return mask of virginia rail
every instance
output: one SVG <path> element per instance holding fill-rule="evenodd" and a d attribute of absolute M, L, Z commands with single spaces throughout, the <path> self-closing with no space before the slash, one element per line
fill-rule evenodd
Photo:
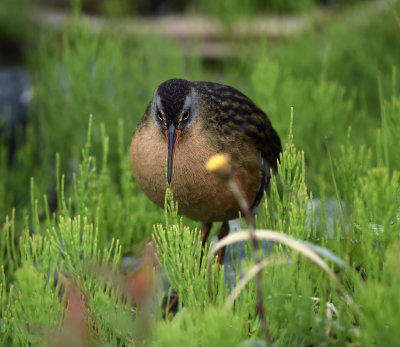
<path fill-rule="evenodd" d="M 206 171 L 205 164 L 210 157 L 218 153 L 226 153 L 230 156 L 235 178 L 249 203 L 255 208 L 259 203 L 268 184 L 270 176 L 270 169 L 275 170 L 281 149 L 280 140 L 265 113 L 260 109 L 246 96 L 232 87 L 212 82 L 198 81 L 191 82 L 183 79 L 170 79 L 159 85 L 155 93 L 134 133 L 130 149 L 130 157 L 133 174 L 140 187 L 153 202 L 163 208 L 166 188 L 165 165 L 168 157 L 167 179 L 172 189 L 174 200 L 178 202 L 178 213 L 197 221 L 203 222 L 202 237 L 202 246 L 206 241 L 213 222 L 221 221 L 222 225 L 218 235 L 218 240 L 227 235 L 229 231 L 228 221 L 238 217 L 239 205 L 228 187 L 212 174 Z M 219 264 L 223 261 L 224 249 L 218 255 Z"/>

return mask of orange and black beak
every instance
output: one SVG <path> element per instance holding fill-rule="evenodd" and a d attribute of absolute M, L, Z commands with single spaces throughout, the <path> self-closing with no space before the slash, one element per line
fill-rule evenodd
<path fill-rule="evenodd" d="M 172 175 L 173 160 L 174 158 L 175 148 L 179 140 L 181 134 L 181 130 L 177 130 L 174 124 L 172 122 L 169 128 L 165 132 L 166 138 L 167 136 L 168 146 L 168 168 L 167 177 L 169 185 L 171 183 Z"/>

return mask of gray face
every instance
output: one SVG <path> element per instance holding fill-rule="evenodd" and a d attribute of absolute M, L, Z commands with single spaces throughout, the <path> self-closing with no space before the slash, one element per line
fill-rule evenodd
<path fill-rule="evenodd" d="M 188 130 L 193 120 L 197 113 L 198 107 L 198 102 L 197 95 L 190 82 L 178 79 L 169 80 L 161 84 L 156 90 L 153 98 L 151 110 L 153 118 L 160 129 L 164 133 L 172 123 L 175 126 L 177 130 L 181 130 L 182 135 Z"/>

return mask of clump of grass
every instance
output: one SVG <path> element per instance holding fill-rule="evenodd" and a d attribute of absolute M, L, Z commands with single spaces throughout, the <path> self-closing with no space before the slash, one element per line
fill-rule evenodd
<path fill-rule="evenodd" d="M 3 338 L 3 342 L 30 343 L 42 343 L 51 335 L 62 336 L 65 326 L 65 312 L 63 306 L 71 307 L 68 289 L 71 283 L 82 303 L 83 327 L 78 328 L 84 331 L 82 339 L 104 339 L 110 343 L 119 339 L 129 342 L 137 341 L 138 331 L 123 298 L 122 289 L 92 271 L 93 266 L 101 267 L 111 263 L 111 271 L 115 272 L 121 258 L 121 241 L 107 235 L 107 223 L 102 223 L 102 216 L 93 215 L 92 211 L 98 209 L 101 199 L 97 199 L 107 172 L 103 170 L 101 175 L 97 174 L 96 162 L 90 153 L 90 139 L 92 119 L 90 117 L 87 143 L 81 153 L 81 161 L 70 195 L 64 192 L 62 175 L 58 189 L 59 210 L 52 215 L 49 211 L 43 220 L 37 212 L 41 209 L 35 197 L 35 186 L 32 180 L 32 206 L 26 226 L 32 226 L 32 233 L 27 227 L 19 238 L 15 235 L 13 218 L 4 226 L 3 235 L 6 246 L 2 248 L 2 258 L 13 270 L 2 277 L 2 316 L 12 318 L 4 324 L 4 329 L 7 333 Z M 180 296 L 186 311 L 199 312 L 206 317 L 215 315 L 212 306 L 224 307 L 230 289 L 224 283 L 223 269 L 214 264 L 212 272 L 212 287 L 208 288 L 206 262 L 200 262 L 200 232 L 186 227 L 178 219 L 170 197 L 166 227 L 158 225 L 154 234 L 159 262 L 169 280 Z M 235 310 L 224 308 L 224 315 L 234 322 L 252 316 L 250 326 L 236 335 L 235 340 L 245 339 L 249 328 L 255 336 L 260 332 L 255 310 L 255 283 L 248 283 L 248 291 L 243 291 L 240 299 L 235 306 Z M 107 137 L 103 136 L 103 152 L 107 156 Z M 104 201 L 105 205 L 115 203 L 115 196 Z M 146 336 L 151 340 L 155 338 L 150 330 Z M 160 322 L 153 330 L 158 331 L 164 323 Z M 299 172 L 300 179 L 304 181 L 304 172 Z M 156 317 L 161 317 L 161 312 L 157 309 Z M 209 288 L 213 294 L 210 299 L 208 292 Z M 292 158 L 290 154 L 286 151 L 287 159 Z M 13 246 L 18 239 L 18 247 Z M 137 314 L 146 314 L 139 310 Z M 209 247 L 204 252 L 208 255 Z M 121 326 L 117 323 L 121 318 Z"/>
<path fill-rule="evenodd" d="M 56 336 L 61 340 L 68 339 L 68 332 L 64 337 L 65 307 L 69 306 L 67 289 L 72 283 L 82 301 L 82 306 L 85 310 L 81 328 L 89 340 L 104 339 L 115 342 L 123 336 L 126 341 L 133 341 L 132 332 L 133 317 L 123 295 L 123 288 L 117 286 L 110 280 L 106 281 L 93 269 L 107 267 L 110 274 L 116 272 L 121 260 L 122 245 L 118 237 L 119 232 L 126 248 L 136 237 L 136 244 L 144 237 L 139 233 L 132 235 L 127 224 L 125 231 L 115 229 L 112 236 L 108 235 L 106 219 L 111 218 L 105 214 L 98 214 L 106 205 L 110 209 L 122 199 L 120 193 L 107 191 L 109 186 L 103 183 L 111 181 L 105 165 L 97 175 L 96 161 L 90 153 L 92 118 L 90 118 L 87 143 L 82 152 L 79 170 L 74 177 L 74 185 L 70 194 L 65 193 L 63 176 L 58 175 L 59 182 L 57 191 L 60 208 L 56 212 L 50 213 L 46 196 L 39 202 L 36 198 L 34 179 L 31 183 L 31 209 L 25 219 L 25 226 L 17 233 L 14 211 L 10 218 L 7 217 L 1 231 L 2 245 L 0 254 L 2 266 L 1 296 L 2 328 L 2 343 L 25 344 L 31 343 L 42 344 Z M 113 225 L 123 227 L 120 223 L 129 223 L 129 217 L 120 217 L 122 221 L 114 220 Z M 132 194 L 133 203 L 132 208 L 141 214 L 137 198 Z M 103 156 L 108 157 L 107 148 L 107 137 L 103 136 Z M 38 213 L 45 210 L 43 217 Z M 130 171 L 129 165 L 124 168 Z"/>
<path fill-rule="evenodd" d="M 14 166 L 10 168 L 0 165 L 0 212 L 3 216 L 0 232 L 0 345 L 50 344 L 74 335 L 83 344 L 131 345 L 235 345 L 262 337 L 261 325 L 255 306 L 256 284 L 252 278 L 236 297 L 233 306 L 226 304 L 233 287 L 224 283 L 224 270 L 214 264 L 211 273 L 211 299 L 206 273 L 206 262 L 200 263 L 199 231 L 178 216 L 170 200 L 165 212 L 157 210 L 140 191 L 131 176 L 128 151 L 130 135 L 148 97 L 160 80 L 173 74 L 192 76 L 201 73 L 184 67 L 179 50 L 169 47 L 166 55 L 153 53 L 166 47 L 157 40 L 138 39 L 128 60 L 124 59 L 125 43 L 90 34 L 87 29 L 77 26 L 64 32 L 61 51 L 54 50 L 53 39 L 48 38 L 37 58 L 36 116 L 42 113 L 46 123 L 38 133 L 32 123 L 28 128 L 27 143 L 17 150 Z M 289 133 L 276 175 L 271 180 L 270 190 L 255 219 L 257 229 L 270 229 L 286 234 L 292 239 L 305 241 L 308 248 L 326 258 L 329 271 L 334 272 L 341 291 L 336 290 L 335 281 L 287 246 L 275 245 L 264 262 L 276 263 L 263 268 L 262 289 L 272 340 L 275 345 L 338 344 L 389 345 L 397 343 L 398 310 L 399 304 L 398 248 L 400 229 L 400 182 L 396 144 L 400 130 L 398 121 L 400 100 L 394 81 L 391 99 L 385 102 L 385 87 L 381 91 L 382 131 L 373 126 L 374 141 L 360 135 L 362 129 L 346 130 L 357 104 L 354 95 L 326 75 L 319 79 L 302 79 L 297 72 L 287 72 L 264 52 L 255 58 L 258 63 L 246 65 L 250 77 L 244 84 L 257 103 L 269 113 L 281 134 Z M 175 317 L 163 321 L 160 306 L 165 292 L 159 290 L 156 282 L 148 303 L 134 303 L 124 288 L 125 278 L 119 272 L 124 253 L 136 252 L 149 238 L 153 230 L 159 263 L 166 277 L 177 291 L 183 304 Z M 321 181 L 332 187 L 323 191 L 322 196 L 335 196 L 342 207 L 340 215 L 332 215 L 332 230 L 327 230 L 327 213 L 316 214 L 312 209 Z M 241 266 L 234 264 L 235 282 L 240 283 L 240 271 L 246 276 L 254 270 L 251 251 L 249 247 Z M 326 157 L 324 133 L 340 128 L 328 142 L 332 165 Z M 286 113 L 292 100 L 296 100 L 296 120 L 292 126 Z M 319 184 L 307 185 L 306 176 L 311 170 Z M 152 58 L 149 70 L 142 71 L 144 58 Z M 321 113 L 327 116 L 321 127 L 316 120 Z M 54 199 L 49 193 L 49 186 L 56 186 Z M 347 265 L 345 272 L 337 259 L 342 259 Z M 234 80 L 234 74 L 227 73 L 226 80 Z M 346 298 L 345 293 L 351 293 L 353 304 Z M 175 67 L 168 71 L 165 61 Z M 26 201 L 15 203 L 21 195 Z M 136 284 L 134 275 L 127 278 Z M 90 113 L 89 128 L 85 124 Z M 207 245 L 205 257 L 211 253 Z"/>
<path fill-rule="evenodd" d="M 212 336 L 217 340 L 224 338 L 226 321 L 237 330 L 229 339 L 232 346 L 246 339 L 260 336 L 260 323 L 255 310 L 256 288 L 252 279 L 237 297 L 233 308 L 225 306 L 231 289 L 224 282 L 223 271 L 215 263 L 212 272 L 211 300 L 208 294 L 208 285 L 205 262 L 200 263 L 200 232 L 185 226 L 177 216 L 171 198 L 165 226 L 157 225 L 154 236 L 159 262 L 166 276 L 181 298 L 183 304 L 177 317 L 170 322 L 161 320 L 161 309 L 155 309 L 150 329 L 140 335 L 140 317 L 148 314 L 139 309 L 134 320 L 128 303 L 123 300 L 122 289 L 90 269 L 89 265 L 101 267 L 111 263 L 111 272 L 116 273 L 121 257 L 121 243 L 130 241 L 111 240 L 101 216 L 94 218 L 92 203 L 99 200 L 97 191 L 105 177 L 97 174 L 96 162 L 90 153 L 90 129 L 87 142 L 83 151 L 73 190 L 69 193 L 64 192 L 61 175 L 58 191 L 61 209 L 43 219 L 38 214 L 41 208 L 35 197 L 35 187 L 32 181 L 32 208 L 26 219 L 26 226 L 32 225 L 34 230 L 25 229 L 20 237 L 15 234 L 15 214 L 3 225 L 1 255 L 3 266 L 1 286 L 2 343 L 41 343 L 54 334 L 59 337 L 65 329 L 65 303 L 70 303 L 71 297 L 65 289 L 72 283 L 84 308 L 84 336 L 114 344 L 118 341 L 137 344 L 139 335 L 153 345 L 186 342 L 191 336 L 193 344 L 210 341 Z M 271 335 L 274 343 L 287 344 L 306 342 L 344 343 L 349 340 L 368 342 L 385 337 L 363 333 L 368 326 L 366 311 L 356 310 L 340 292 L 333 291 L 334 282 L 310 264 L 302 261 L 288 248 L 276 247 L 271 256 L 278 255 L 280 265 L 266 268 L 263 272 L 263 285 L 264 303 L 269 319 Z M 389 194 L 387 205 L 379 206 L 378 201 L 399 187 L 398 173 L 390 175 L 384 167 L 375 168 L 370 161 L 364 171 L 365 180 L 357 184 L 351 211 L 353 223 L 350 227 L 361 229 L 350 237 L 360 237 L 359 249 L 332 248 L 342 258 L 348 251 L 352 260 L 349 264 L 355 271 L 344 272 L 340 280 L 342 288 L 352 293 L 356 305 L 370 298 L 365 286 L 382 291 L 381 281 L 393 281 L 389 270 L 394 258 L 386 255 L 386 250 L 396 237 L 398 226 L 398 208 L 392 208 Z M 259 225 L 284 231 L 294 237 L 312 242 L 315 231 L 307 205 L 311 199 L 305 185 L 304 155 L 294 148 L 291 134 L 281 158 L 277 176 L 272 179 L 270 192 L 257 219 Z M 332 267 L 337 271 L 337 258 L 325 250 Z M 116 194 L 104 200 L 105 207 L 115 203 Z M 382 229 L 377 233 L 370 221 L 371 215 Z M 193 342 L 193 332 L 195 321 L 201 332 Z M 250 269 L 251 261 L 247 260 L 241 265 L 245 274 Z M 338 222 L 336 232 L 344 237 L 349 237 Z M 349 154 L 341 159 L 357 165 Z M 107 141 L 104 135 L 103 151 L 107 157 Z M 365 285 L 360 285 L 364 272 L 368 279 Z M 311 246 L 309 250 L 321 252 L 321 248 Z M 282 190 L 278 189 L 277 177 L 282 182 Z M 354 171 L 348 162 L 342 166 Z M 360 321 L 361 327 L 354 326 L 354 320 Z M 177 333 L 173 336 L 168 332 L 168 327 Z M 205 257 L 211 250 L 206 247 Z M 322 245 L 329 242 L 321 239 Z M 107 171 L 101 173 L 107 177 Z M 374 310 L 370 304 L 368 310 Z"/>

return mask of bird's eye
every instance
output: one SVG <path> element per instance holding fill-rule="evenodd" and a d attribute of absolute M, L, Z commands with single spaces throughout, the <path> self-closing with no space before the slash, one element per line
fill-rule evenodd
<path fill-rule="evenodd" d="M 157 115 L 160 120 L 163 121 L 163 116 L 161 112 L 162 111 L 157 111 Z"/>
<path fill-rule="evenodd" d="M 189 111 L 184 111 L 183 115 L 182 120 L 185 121 L 189 118 Z"/>

